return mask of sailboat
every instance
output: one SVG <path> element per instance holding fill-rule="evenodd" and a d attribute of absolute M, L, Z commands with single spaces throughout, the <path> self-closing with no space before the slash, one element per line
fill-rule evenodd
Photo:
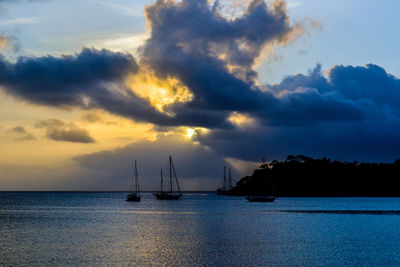
<path fill-rule="evenodd" d="M 154 194 L 158 200 L 178 200 L 182 195 L 178 181 L 173 162 L 171 156 L 169 156 L 169 178 L 170 190 L 168 191 L 164 191 L 163 188 L 163 177 L 162 168 L 161 171 L 161 184 L 160 191 Z M 178 191 L 173 191 L 173 175 L 174 177 Z"/>
<path fill-rule="evenodd" d="M 218 195 L 228 195 L 230 191 L 232 188 L 232 181 L 231 174 L 231 170 L 229 167 L 229 177 L 228 184 L 227 186 L 226 173 L 226 168 L 224 165 L 224 173 L 223 186 L 222 188 L 218 188 L 216 192 L 217 192 Z"/>
<path fill-rule="evenodd" d="M 131 191 L 127 196 L 126 201 L 133 201 L 138 202 L 141 200 L 139 184 L 137 167 L 137 163 L 135 159 L 135 164 L 134 168 L 135 172 L 134 176 L 132 176 L 131 187 Z"/>
<path fill-rule="evenodd" d="M 275 198 L 276 197 L 264 195 L 258 195 L 256 196 L 247 196 L 246 199 L 250 202 L 274 202 Z"/>

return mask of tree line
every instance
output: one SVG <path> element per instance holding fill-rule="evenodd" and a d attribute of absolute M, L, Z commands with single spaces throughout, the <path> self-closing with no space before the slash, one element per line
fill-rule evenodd
<path fill-rule="evenodd" d="M 343 162 L 329 159 L 325 157 L 321 159 L 315 159 L 302 155 L 294 156 L 290 155 L 283 161 L 279 161 L 275 160 L 270 163 L 261 165 L 260 168 L 256 169 L 251 176 L 246 176 L 239 180 L 231 190 L 229 195 L 259 195 L 263 194 L 281 196 L 400 196 L 400 160 L 390 163 L 373 163 Z"/>

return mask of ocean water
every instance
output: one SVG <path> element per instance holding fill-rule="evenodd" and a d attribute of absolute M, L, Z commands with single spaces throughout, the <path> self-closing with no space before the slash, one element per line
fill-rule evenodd
<path fill-rule="evenodd" d="M 186 193 L 180 201 L 158 201 L 150 194 L 143 194 L 141 203 L 125 202 L 126 193 L 62 193 L 0 192 L 0 266 L 48 266 L 63 265 L 86 266 L 103 265 L 128 266 L 300 266 L 333 266 L 387 266 L 400 265 L 400 198 L 279 198 L 273 203 L 251 203 L 240 197 L 217 196 L 213 193 Z"/>

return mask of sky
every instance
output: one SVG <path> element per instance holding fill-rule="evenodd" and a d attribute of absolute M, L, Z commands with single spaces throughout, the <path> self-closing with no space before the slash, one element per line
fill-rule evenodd
<path fill-rule="evenodd" d="M 399 1 L 354 1 L 330 0 L 323 1 L 203 0 L 160 1 L 118 0 L 0 0 L 0 190 L 128 190 L 134 160 L 138 161 L 139 176 L 143 190 L 154 190 L 158 188 L 160 168 L 167 169 L 169 154 L 173 157 L 183 190 L 212 190 L 221 185 L 224 165 L 231 167 L 234 181 L 251 172 L 265 156 L 267 161 L 284 159 L 290 154 L 363 162 L 392 162 L 400 157 L 400 60 L 398 51 L 400 36 L 397 32 L 400 19 L 396 12 L 400 7 Z"/>

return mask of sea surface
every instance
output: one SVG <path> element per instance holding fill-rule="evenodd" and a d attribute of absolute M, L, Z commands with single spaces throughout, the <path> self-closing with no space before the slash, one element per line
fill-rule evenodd
<path fill-rule="evenodd" d="M 251 203 L 240 197 L 218 196 L 214 193 L 187 193 L 178 201 L 158 201 L 149 193 L 144 193 L 140 203 L 124 201 L 127 193 L 13 192 L 0 192 L 0 266 L 55 266 L 59 265 L 92 266 L 110 265 L 119 266 L 313 266 L 400 266 L 400 198 L 279 198 L 273 203 Z"/>

